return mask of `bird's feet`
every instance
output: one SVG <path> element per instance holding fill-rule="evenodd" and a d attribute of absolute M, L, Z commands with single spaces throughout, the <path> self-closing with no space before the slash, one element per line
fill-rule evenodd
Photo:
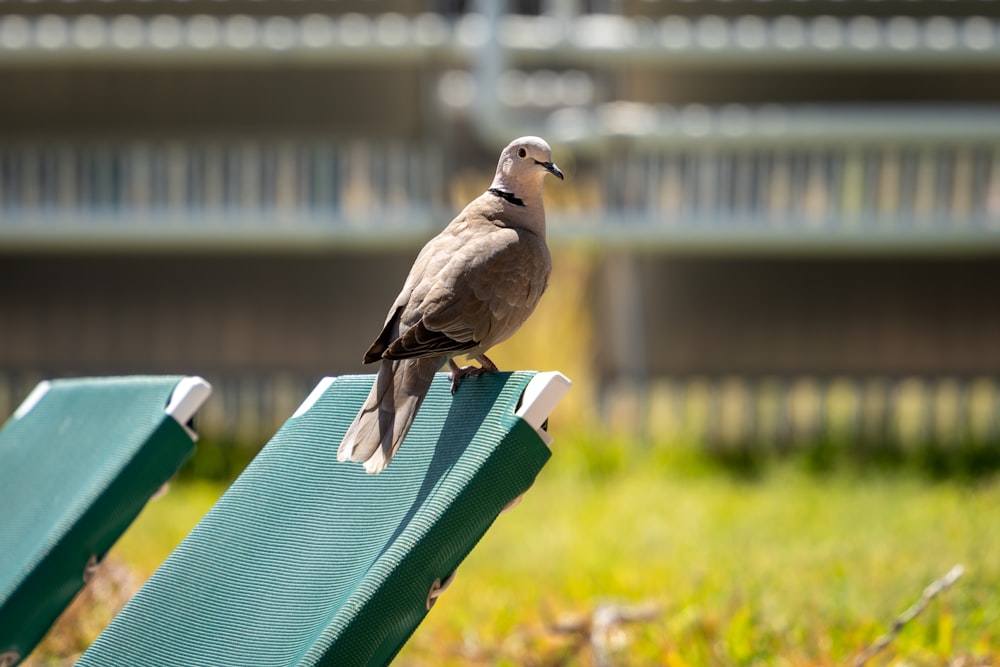
<path fill-rule="evenodd" d="M 462 379 L 468 376 L 477 376 L 484 373 L 498 371 L 497 367 L 486 355 L 481 355 L 476 359 L 480 362 L 480 366 L 458 366 L 453 359 L 449 359 L 449 365 L 451 369 L 451 393 L 453 394 L 457 391 L 459 383 Z"/>

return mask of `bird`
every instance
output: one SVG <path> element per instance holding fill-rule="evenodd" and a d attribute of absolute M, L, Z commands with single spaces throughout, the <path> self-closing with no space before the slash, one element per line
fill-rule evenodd
<path fill-rule="evenodd" d="M 381 361 L 372 390 L 339 445 L 337 460 L 363 463 L 366 473 L 382 472 L 399 449 L 429 389 L 436 372 L 447 361 L 451 371 L 451 390 L 454 395 L 462 378 L 499 370 L 485 352 L 512 336 L 531 315 L 547 287 L 552 265 L 547 243 L 542 183 L 548 174 L 564 181 L 564 174 L 552 160 L 551 146 L 539 136 L 518 137 L 502 150 L 491 186 L 466 206 L 439 234 L 427 242 L 418 254 L 400 292 L 389 309 L 383 328 L 362 359 L 366 364 Z M 460 354 L 479 362 L 479 366 L 458 366 L 453 358 Z"/>

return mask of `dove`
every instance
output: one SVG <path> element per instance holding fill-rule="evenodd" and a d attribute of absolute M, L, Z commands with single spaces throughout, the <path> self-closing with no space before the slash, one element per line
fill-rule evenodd
<path fill-rule="evenodd" d="M 439 368 L 447 361 L 451 370 L 453 394 L 462 378 L 498 370 L 485 353 L 514 334 L 534 310 L 548 284 L 551 267 L 543 203 L 543 180 L 549 173 L 563 181 L 564 175 L 552 160 L 550 146 L 540 137 L 527 136 L 512 141 L 501 153 L 494 178 L 489 188 L 465 207 L 452 222 L 422 248 L 388 313 L 381 332 L 364 356 L 364 363 L 382 361 L 370 393 L 338 448 L 338 461 L 362 462 L 367 473 L 382 472 L 399 449 Z M 479 366 L 458 366 L 453 359 L 458 354 L 479 362 Z"/>

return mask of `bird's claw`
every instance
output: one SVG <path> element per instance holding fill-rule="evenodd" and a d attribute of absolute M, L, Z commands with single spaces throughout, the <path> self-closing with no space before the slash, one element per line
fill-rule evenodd
<path fill-rule="evenodd" d="M 479 358 L 481 366 L 459 366 L 453 360 L 449 360 L 449 364 L 451 369 L 451 393 L 455 394 L 462 379 L 466 377 L 474 377 L 489 372 L 495 372 L 499 370 L 494 363 L 486 357 L 484 356 Z"/>

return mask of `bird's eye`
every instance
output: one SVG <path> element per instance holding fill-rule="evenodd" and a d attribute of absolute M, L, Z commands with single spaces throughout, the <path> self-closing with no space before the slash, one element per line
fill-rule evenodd
<path fill-rule="evenodd" d="M 521 147 L 522 148 L 519 148 L 517 153 L 519 158 L 524 158 L 527 156 L 527 152 L 525 148 Z"/>

